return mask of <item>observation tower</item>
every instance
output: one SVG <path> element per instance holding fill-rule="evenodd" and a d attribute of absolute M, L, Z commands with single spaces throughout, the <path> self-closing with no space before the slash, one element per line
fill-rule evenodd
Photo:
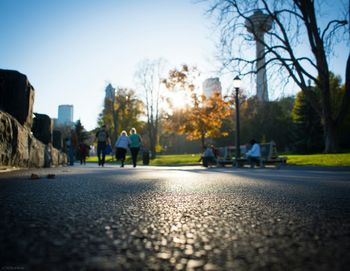
<path fill-rule="evenodd" d="M 265 62 L 264 47 L 265 49 L 264 42 L 264 34 L 272 28 L 272 19 L 269 15 L 265 14 L 260 10 L 256 10 L 253 15 L 246 20 L 245 25 L 248 31 L 253 34 L 256 41 L 256 71 L 257 75 L 256 80 L 256 89 L 257 87 L 256 95 L 259 101 L 269 101 L 268 92 L 268 88 L 267 83 Z"/>

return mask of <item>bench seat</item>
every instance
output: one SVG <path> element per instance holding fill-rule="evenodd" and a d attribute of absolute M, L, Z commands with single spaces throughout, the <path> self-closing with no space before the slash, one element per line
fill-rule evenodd
<path fill-rule="evenodd" d="M 287 157 L 279 157 L 277 153 L 276 145 L 274 141 L 268 143 L 260 144 L 261 152 L 261 157 L 260 162 L 257 166 L 263 168 L 268 165 L 273 165 L 279 168 L 287 163 Z M 231 165 L 235 167 L 243 167 L 247 165 L 251 166 L 249 159 L 243 158 L 235 159 L 235 147 L 225 147 L 221 148 L 219 157 L 217 159 L 217 165 L 220 166 Z M 243 154 L 245 154 L 247 150 L 245 146 L 240 146 L 241 152 Z"/>

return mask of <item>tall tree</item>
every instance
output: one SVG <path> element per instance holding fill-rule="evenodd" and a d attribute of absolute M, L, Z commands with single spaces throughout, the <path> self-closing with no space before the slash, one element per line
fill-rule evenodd
<path fill-rule="evenodd" d="M 99 120 L 99 124 L 106 124 L 109 133 L 111 137 L 113 143 L 119 135 L 122 130 L 128 130 L 134 127 L 139 130 L 142 126 L 142 123 L 139 119 L 142 112 L 143 106 L 142 101 L 138 99 L 134 90 L 126 88 L 118 88 L 116 92 L 112 92 L 114 96 L 106 95 L 104 104 L 105 103 L 103 111 L 100 115 Z"/>
<path fill-rule="evenodd" d="M 312 152 L 319 151 L 323 137 L 321 132 L 322 124 L 321 118 L 310 105 L 303 92 L 299 92 L 293 109 L 293 119 L 296 125 L 296 146 L 298 151 L 302 151 L 303 147 L 305 152 Z M 341 108 L 342 97 L 343 97 L 345 90 L 345 85 L 341 85 L 341 80 L 339 76 L 335 76 L 331 71 L 329 80 L 330 84 L 330 92 L 332 107 L 334 108 L 333 115 L 336 116 Z M 350 112 L 348 112 L 342 124 L 337 127 L 336 128 L 340 136 L 339 144 L 343 147 L 349 146 L 347 138 L 350 138 Z M 316 99 L 321 100 L 320 95 L 321 91 L 317 86 L 313 87 L 310 86 L 310 91 L 313 92 Z"/>
<path fill-rule="evenodd" d="M 118 136 L 123 129 L 129 131 L 133 126 L 136 130 L 140 130 L 142 127 L 142 122 L 140 121 L 140 117 L 143 111 L 143 104 L 141 100 L 137 97 L 135 91 L 131 89 L 123 88 L 119 88 L 116 94 L 115 101 L 114 109 L 118 118 L 119 127 L 118 132 Z"/>
<path fill-rule="evenodd" d="M 311 107 L 309 102 L 306 98 L 303 92 L 299 92 L 297 95 L 293 110 L 293 121 L 295 124 L 294 135 L 295 139 L 294 146 L 295 150 L 299 153 L 314 153 L 319 152 L 322 148 L 322 139 L 323 141 L 321 120 L 319 116 L 315 110 Z"/>
<path fill-rule="evenodd" d="M 82 124 L 80 119 L 76 121 L 75 126 L 75 132 L 77 139 L 78 143 L 83 142 L 89 139 L 89 133 L 87 132 Z"/>
<path fill-rule="evenodd" d="M 277 75 L 285 81 L 293 80 L 299 87 L 322 120 L 324 135 L 325 153 L 337 151 L 337 127 L 343 122 L 349 108 L 350 100 L 350 91 L 348 86 L 341 100 L 341 108 L 335 115 L 330 89 L 328 60 L 332 55 L 334 44 L 349 41 L 349 34 L 346 30 L 346 18 L 349 8 L 341 7 L 335 18 L 331 18 L 326 24 L 319 24 L 322 9 L 316 10 L 315 6 L 327 9 L 327 3 L 324 1 L 302 0 L 273 1 L 267 0 L 243 1 L 233 0 L 215 0 L 210 11 L 218 14 L 219 21 L 222 27 L 221 40 L 224 63 L 225 67 L 232 67 L 242 74 L 254 73 L 254 66 L 258 59 L 243 54 L 247 48 L 253 46 L 254 39 L 264 44 L 266 49 L 263 55 L 266 59 L 265 67 L 270 68 L 270 74 Z M 258 33 L 260 29 L 254 27 L 250 16 L 258 7 L 273 20 L 272 28 L 265 33 L 266 39 L 262 39 Z M 313 83 L 320 88 L 320 103 L 309 88 L 307 83 L 310 79 Z M 308 41 L 303 50 L 298 50 L 302 40 Z M 247 23 L 251 26 L 253 35 L 247 32 L 246 27 Z M 348 85 L 349 73 L 349 68 L 347 68 L 345 77 Z M 332 1 L 328 5 L 335 5 Z M 322 16 L 324 21 L 327 16 Z"/>
<path fill-rule="evenodd" d="M 146 127 L 148 135 L 151 153 L 151 157 L 153 160 L 156 156 L 156 148 L 158 144 L 159 136 L 159 129 L 161 110 L 161 93 L 163 85 L 162 84 L 162 80 L 164 73 L 165 61 L 162 59 L 155 60 L 145 60 L 141 62 L 136 73 L 135 74 L 135 78 L 142 94 L 143 101 L 145 106 L 145 115 L 147 120 Z"/>
<path fill-rule="evenodd" d="M 170 91 L 176 91 L 176 88 L 181 88 L 186 90 L 190 93 L 191 99 L 189 105 L 182 109 L 177 110 L 168 115 L 169 120 L 168 123 L 168 128 L 176 131 L 180 134 L 187 135 L 187 139 L 192 140 L 200 140 L 203 148 L 204 147 L 206 138 L 213 138 L 218 137 L 223 134 L 220 129 L 225 118 L 230 115 L 230 109 L 229 102 L 226 101 L 221 97 L 221 93 L 215 92 L 209 97 L 203 95 L 199 95 L 196 91 L 197 88 L 195 83 L 198 72 L 194 66 L 190 68 L 186 65 L 182 65 L 181 69 L 174 69 L 169 72 L 169 77 L 163 81 Z"/>

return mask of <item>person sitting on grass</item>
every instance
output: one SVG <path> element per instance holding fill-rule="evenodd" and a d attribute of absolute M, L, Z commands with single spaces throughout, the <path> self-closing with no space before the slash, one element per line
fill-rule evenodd
<path fill-rule="evenodd" d="M 251 147 L 249 151 L 246 154 L 246 156 L 251 166 L 253 169 L 255 164 L 259 165 L 260 163 L 261 154 L 260 145 L 255 141 L 257 140 L 252 139 L 250 142 Z"/>

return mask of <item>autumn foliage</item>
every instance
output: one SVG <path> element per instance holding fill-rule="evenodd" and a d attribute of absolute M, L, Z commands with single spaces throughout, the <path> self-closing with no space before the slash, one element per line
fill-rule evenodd
<path fill-rule="evenodd" d="M 164 80 L 166 87 L 171 91 L 175 91 L 179 88 L 190 92 L 190 102 L 186 107 L 175 110 L 167 114 L 167 120 L 165 123 L 165 128 L 176 133 L 186 135 L 187 139 L 192 140 L 201 140 L 202 146 L 204 146 L 206 138 L 213 138 L 228 135 L 220 130 L 224 119 L 230 115 L 230 103 L 224 100 L 219 92 L 215 92 L 209 97 L 198 94 L 195 81 L 200 72 L 194 67 L 189 68 L 186 64 L 179 69 L 170 70 L 168 78 Z"/>

